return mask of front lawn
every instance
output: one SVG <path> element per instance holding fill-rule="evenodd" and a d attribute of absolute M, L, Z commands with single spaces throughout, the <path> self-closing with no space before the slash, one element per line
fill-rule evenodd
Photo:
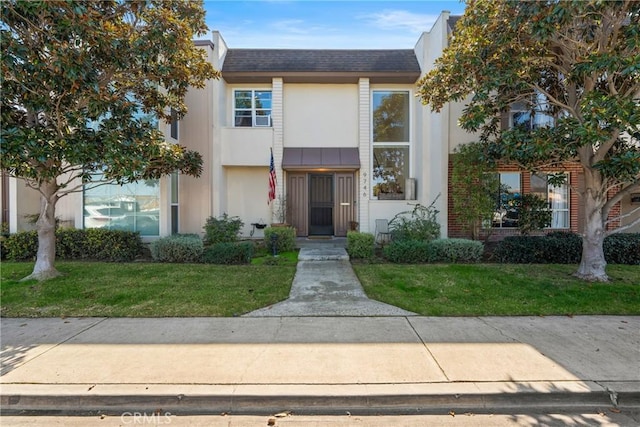
<path fill-rule="evenodd" d="M 295 265 L 261 266 L 257 265 L 227 266 L 204 264 L 116 263 L 88 262 L 57 262 L 56 267 L 66 275 L 40 283 L 35 281 L 19 282 L 19 279 L 30 274 L 34 264 L 2 261 L 0 273 L 0 288 L 1 316 L 6 317 L 56 317 L 60 316 L 131 317 L 236 316 L 283 300 L 288 297 L 295 270 Z"/>
<path fill-rule="evenodd" d="M 601 314 L 640 315 L 640 266 L 608 265 L 607 271 L 612 280 L 609 284 L 586 283 L 570 276 L 576 269 L 576 265 L 475 264 L 459 265 L 430 264 L 424 265 L 370 264 L 355 264 L 354 268 L 368 296 L 373 299 L 397 306 L 422 315 L 435 316 L 533 315 L 574 315 Z"/>

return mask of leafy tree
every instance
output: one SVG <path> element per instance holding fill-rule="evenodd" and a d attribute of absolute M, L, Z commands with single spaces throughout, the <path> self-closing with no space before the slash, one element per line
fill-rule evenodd
<path fill-rule="evenodd" d="M 205 58 L 204 52 L 194 46 L 192 37 L 206 33 L 202 2 L 176 0 L 118 1 L 29 1 L 7 0 L 0 4 L 2 112 L 0 167 L 38 191 L 41 196 L 41 208 L 37 225 L 39 246 L 33 273 L 28 277 L 42 280 L 59 274 L 55 268 L 55 207 L 58 200 L 71 192 L 82 191 L 85 185 L 134 182 L 139 180 L 156 179 L 175 170 L 194 176 L 201 174 L 202 162 L 200 154 L 166 142 L 156 124 L 157 119 L 171 121 L 172 109 L 179 119 L 185 114 L 184 96 L 190 86 L 203 87 L 207 79 L 218 78 L 218 73 Z"/>
<path fill-rule="evenodd" d="M 483 145 L 476 143 L 471 143 L 459 146 L 453 157 L 451 179 L 452 186 L 450 194 L 453 202 L 452 210 L 456 218 L 462 225 L 463 229 L 469 231 L 473 240 L 479 240 L 482 224 L 491 224 L 496 208 L 496 201 L 499 191 L 499 178 L 495 171 L 495 166 L 489 162 L 483 161 Z"/>
<path fill-rule="evenodd" d="M 609 218 L 613 206 L 640 187 L 640 2 L 631 0 L 611 1 L 557 1 L 469 0 L 464 15 L 457 23 L 450 45 L 436 62 L 435 68 L 418 83 L 422 101 L 438 112 L 449 101 L 468 101 L 459 123 L 466 130 L 479 133 L 480 139 L 498 159 L 514 162 L 531 171 L 546 165 L 561 169 L 565 161 L 578 161 L 584 172 L 584 189 L 585 223 L 582 259 L 575 275 L 586 280 L 608 281 L 602 241 L 608 234 L 619 232 L 640 222 L 640 217 L 614 230 L 607 230 L 608 224 L 620 218 Z M 517 102 L 525 106 L 531 116 L 553 116 L 554 126 L 516 126 L 505 131 L 501 125 L 501 115 Z M 612 189 L 618 193 L 608 198 Z"/>

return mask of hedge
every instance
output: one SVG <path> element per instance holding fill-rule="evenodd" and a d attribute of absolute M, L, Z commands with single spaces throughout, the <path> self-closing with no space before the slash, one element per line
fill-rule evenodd
<path fill-rule="evenodd" d="M 198 235 L 174 235 L 162 238 L 155 241 L 150 244 L 150 250 L 153 260 L 158 262 L 177 263 L 198 263 L 202 261 L 204 246 L 202 240 Z"/>
<path fill-rule="evenodd" d="M 451 238 L 453 239 L 437 239 L 430 242 L 431 251 L 430 260 L 432 262 L 454 263 L 461 262 L 467 263 L 472 262 L 479 262 L 482 257 L 484 250 L 484 246 L 482 242 L 465 239 Z"/>
<path fill-rule="evenodd" d="M 375 236 L 370 233 L 364 233 L 356 231 L 349 231 L 347 234 L 347 245 L 346 250 L 351 259 L 368 259 L 373 258 L 375 246 Z"/>
<path fill-rule="evenodd" d="M 215 264 L 224 264 L 228 265 L 239 264 L 250 264 L 254 251 L 254 245 L 250 242 L 243 242 L 241 243 L 219 243 L 205 248 L 202 258 L 204 263 Z"/>
<path fill-rule="evenodd" d="M 295 250 L 296 229 L 292 227 L 268 227 L 264 229 L 264 242 L 267 249 L 271 252 L 272 250 L 272 236 L 276 235 L 276 246 L 278 252 L 287 252 Z"/>
<path fill-rule="evenodd" d="M 393 241 L 383 248 L 383 254 L 386 259 L 391 262 L 396 263 L 414 264 L 417 263 L 426 263 L 431 259 L 432 249 L 428 241 L 406 240 L 401 240 L 399 241 Z"/>

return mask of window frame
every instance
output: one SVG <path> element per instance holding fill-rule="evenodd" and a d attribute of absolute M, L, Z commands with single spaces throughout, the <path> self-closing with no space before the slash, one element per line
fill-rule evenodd
<path fill-rule="evenodd" d="M 272 117 L 273 111 L 273 88 L 234 88 L 232 91 L 232 98 L 233 108 L 232 119 L 234 128 L 267 128 L 272 127 L 273 123 Z M 256 108 L 256 92 L 269 92 L 271 95 L 270 100 L 271 104 L 270 108 Z M 251 92 L 251 108 L 237 108 L 237 104 L 236 101 L 238 92 Z M 237 124 L 237 111 L 251 111 L 251 126 L 243 126 Z M 257 117 L 268 117 L 268 124 L 258 124 Z M 258 115 L 256 111 L 269 111 L 269 115 Z"/>
<path fill-rule="evenodd" d="M 370 89 L 370 109 L 369 113 L 370 117 L 369 130 L 370 152 L 370 164 L 369 168 L 370 178 L 370 183 L 369 196 L 370 200 L 383 200 L 373 193 L 377 183 L 374 178 L 374 172 L 375 163 L 374 150 L 377 148 L 389 148 L 396 147 L 408 149 L 408 164 L 406 180 L 412 176 L 413 170 L 412 160 L 414 155 L 414 130 L 413 126 L 414 120 L 414 106 L 412 102 L 414 90 L 406 88 L 389 88 L 381 87 Z M 375 110 L 374 103 L 374 94 L 379 92 L 396 93 L 405 93 L 408 101 L 408 141 L 374 141 L 374 114 Z M 403 192 L 401 193 L 390 193 L 393 194 L 402 194 L 406 196 L 406 184 L 403 182 L 399 184 Z"/>
<path fill-rule="evenodd" d="M 484 227 L 489 228 L 496 230 L 510 229 L 513 230 L 519 230 L 519 226 L 517 224 L 515 227 L 507 226 L 503 226 L 504 222 L 503 217 L 500 217 L 500 225 L 498 226 L 494 225 L 496 216 L 500 210 L 502 204 L 501 199 L 502 193 L 501 189 L 502 183 L 501 174 L 517 174 L 518 176 L 519 186 L 517 194 L 523 195 L 523 175 L 521 171 L 498 171 L 493 173 L 498 174 L 498 184 L 496 202 L 496 208 L 494 211 L 494 218 L 491 222 L 490 227 Z M 506 216 L 508 211 L 504 214 L 506 218 Z M 516 222 L 517 220 L 520 218 L 516 218 Z"/>

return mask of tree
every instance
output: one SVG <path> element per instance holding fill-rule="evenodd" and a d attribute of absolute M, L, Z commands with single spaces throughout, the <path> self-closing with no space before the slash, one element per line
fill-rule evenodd
<path fill-rule="evenodd" d="M 71 192 L 83 191 L 86 186 L 113 183 L 121 184 L 147 179 L 156 179 L 177 170 L 195 177 L 201 173 L 202 161 L 200 154 L 179 145 L 167 143 L 157 128 L 157 118 L 170 122 L 172 113 L 179 118 L 186 113 L 184 97 L 189 86 L 203 87 L 207 79 L 218 78 L 218 73 L 205 58 L 204 52 L 194 46 L 192 37 L 206 33 L 202 2 L 177 0 L 117 1 L 26 1 L 10 0 L 0 3 L 1 18 L 2 78 L 2 117 L 0 167 L 38 191 L 41 196 L 41 207 L 37 225 L 39 246 L 33 273 L 28 277 L 42 280 L 59 274 L 55 268 L 55 207 L 58 200 Z"/>
<path fill-rule="evenodd" d="M 463 17 L 457 22 L 450 44 L 436 62 L 435 68 L 419 82 L 419 96 L 437 112 L 449 101 L 468 101 L 459 123 L 465 130 L 479 133 L 480 140 L 496 158 L 515 163 L 526 169 L 535 170 L 544 166 L 560 168 L 567 161 L 579 162 L 584 173 L 585 186 L 579 195 L 584 199 L 585 217 L 582 259 L 575 276 L 586 280 L 608 281 L 602 243 L 606 235 L 624 230 L 640 222 L 640 217 L 614 230 L 608 230 L 606 225 L 620 219 L 608 217 L 613 207 L 640 186 L 640 2 L 631 0 L 611 1 L 559 1 L 469 0 Z M 552 116 L 554 126 L 518 126 L 502 130 L 501 117 L 515 102 L 524 105 L 530 116 Z M 627 215 L 637 215 L 637 209 Z"/>
<path fill-rule="evenodd" d="M 453 203 L 452 208 L 456 218 L 461 224 L 464 230 L 469 230 L 472 240 L 479 240 L 483 224 L 491 224 L 496 210 L 496 200 L 499 195 L 499 179 L 495 171 L 495 165 L 489 162 L 483 161 L 482 145 L 477 143 L 469 143 L 458 147 L 452 161 L 451 184 L 451 190 L 450 195 Z"/>

